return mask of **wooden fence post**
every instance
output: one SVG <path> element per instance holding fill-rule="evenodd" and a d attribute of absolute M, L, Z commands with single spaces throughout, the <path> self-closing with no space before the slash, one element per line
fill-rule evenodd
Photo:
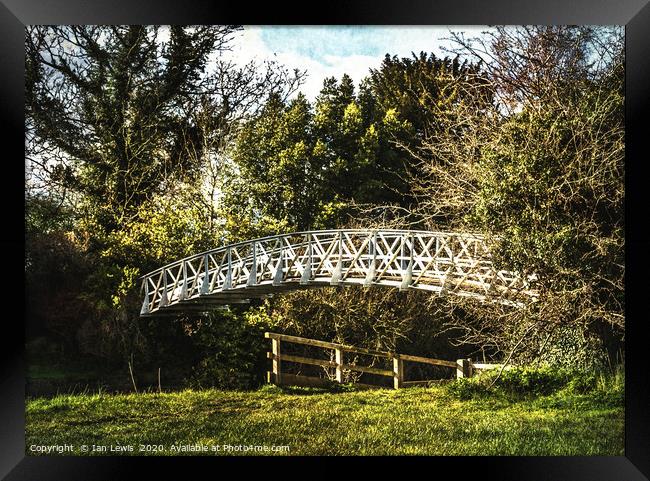
<path fill-rule="evenodd" d="M 394 388 L 397 389 L 401 388 L 403 383 L 403 360 L 397 355 L 393 357 L 393 372 Z"/>
<path fill-rule="evenodd" d="M 343 360 L 343 353 L 341 349 L 335 349 L 336 374 L 336 382 L 341 383 L 343 382 L 342 370 Z"/>
<path fill-rule="evenodd" d="M 471 359 L 457 359 L 457 378 L 470 377 L 471 375 Z"/>
<path fill-rule="evenodd" d="M 272 338 L 272 349 L 273 357 L 272 361 L 273 377 L 274 382 L 277 386 L 281 384 L 281 360 L 280 339 Z"/>
<path fill-rule="evenodd" d="M 408 361 L 441 366 L 452 369 L 456 368 L 458 377 L 471 377 L 474 369 L 484 369 L 490 366 L 498 366 L 478 363 L 474 365 L 470 358 L 451 361 L 375 350 L 275 333 L 265 332 L 264 337 L 272 340 L 272 352 L 267 352 L 267 357 L 272 360 L 272 370 L 267 371 L 268 382 L 280 385 L 294 384 L 299 385 L 324 387 L 331 386 L 332 379 L 326 380 L 318 377 L 287 373 L 281 374 L 282 361 L 325 367 L 331 375 L 331 368 L 335 368 L 335 378 L 338 383 L 343 383 L 343 371 L 352 371 L 393 378 L 393 388 L 398 389 L 414 385 L 425 384 L 430 381 L 407 381 L 404 363 Z M 281 341 L 289 343 L 308 345 L 330 350 L 329 359 L 303 357 L 289 353 L 285 354 L 281 352 Z M 345 352 L 355 352 L 366 355 L 386 358 L 392 361 L 392 368 L 345 364 Z M 380 387 L 359 383 L 359 386 L 366 388 Z M 334 350 L 334 361 L 331 355 Z"/>

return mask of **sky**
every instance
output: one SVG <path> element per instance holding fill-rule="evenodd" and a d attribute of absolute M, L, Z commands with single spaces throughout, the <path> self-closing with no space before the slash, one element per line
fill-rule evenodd
<path fill-rule="evenodd" d="M 437 56 L 443 57 L 450 54 L 444 52 L 442 48 L 450 46 L 450 42 L 443 39 L 450 36 L 450 31 L 464 31 L 466 36 L 478 36 L 482 31 L 487 30 L 486 26 L 341 26 L 245 26 L 234 42 L 232 50 L 223 56 L 239 64 L 244 64 L 252 60 L 274 60 L 290 68 L 297 68 L 307 71 L 308 77 L 300 89 L 310 100 L 314 99 L 322 87 L 324 78 L 333 76 L 339 79 L 345 72 L 353 79 L 356 85 L 369 73 L 369 69 L 379 67 L 386 53 L 403 57 L 410 57 L 412 52 L 432 52 Z"/>

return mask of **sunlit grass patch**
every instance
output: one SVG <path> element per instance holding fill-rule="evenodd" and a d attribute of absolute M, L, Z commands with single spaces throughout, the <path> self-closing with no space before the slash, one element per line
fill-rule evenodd
<path fill-rule="evenodd" d="M 622 399 L 609 395 L 619 384 L 600 380 L 590 392 L 578 393 L 567 385 L 550 394 L 509 399 L 498 395 L 462 396 L 452 387 L 441 386 L 392 390 L 333 392 L 320 389 L 266 387 L 254 392 L 212 390 L 120 395 L 69 395 L 29 400 L 27 404 L 27 454 L 31 445 L 73 444 L 77 451 L 63 454 L 115 455 L 238 454 L 299 455 L 386 455 L 409 454 L 432 455 L 623 455 L 624 416 Z M 266 452 L 232 451 L 243 446 L 290 446 L 290 452 Z M 79 452 L 80 446 L 134 446 L 133 452 L 90 451 Z M 206 446 L 207 452 L 178 451 L 187 446 Z"/>

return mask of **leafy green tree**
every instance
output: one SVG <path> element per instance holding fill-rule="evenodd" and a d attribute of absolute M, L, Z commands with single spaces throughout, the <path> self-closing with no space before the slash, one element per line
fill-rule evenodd
<path fill-rule="evenodd" d="M 448 57 L 441 59 L 421 51 L 419 55 L 413 54 L 412 58 L 399 58 L 395 56 L 386 55 L 379 69 L 371 70 L 368 82 L 380 110 L 384 112 L 394 108 L 403 119 L 407 120 L 414 128 L 421 138 L 426 132 L 436 128 L 436 119 L 467 96 L 469 91 L 457 88 L 461 82 L 486 86 L 485 81 L 480 75 L 482 63 L 472 64 L 466 60 L 461 62 L 458 56 L 452 59 Z M 485 95 L 490 93 L 487 88 L 485 92 L 475 91 L 471 93 L 473 97 L 480 93 Z"/>
<path fill-rule="evenodd" d="M 419 204 L 421 218 L 430 219 L 438 209 L 453 210 L 458 229 L 478 230 L 494 237 L 497 265 L 518 269 L 523 275 L 536 274 L 540 300 L 522 310 L 498 309 L 493 306 L 471 306 L 454 324 L 463 328 L 468 342 L 492 346 L 509 358 L 527 361 L 552 357 L 553 362 L 584 363 L 602 361 L 607 349 L 620 349 L 624 327 L 624 115 L 624 54 L 621 28 L 584 27 L 499 27 L 479 44 L 456 37 L 463 51 L 478 58 L 488 54 L 493 61 L 486 65 L 486 75 L 499 102 L 481 111 L 466 107 L 444 120 L 444 128 L 427 138 L 417 156 L 423 161 L 423 177 L 412 179 L 422 197 L 432 200 Z M 566 347 L 569 339 L 576 341 L 572 349 Z"/>
<path fill-rule="evenodd" d="M 244 126 L 233 158 L 238 168 L 225 201 L 229 220 L 227 229 L 235 240 L 295 230 L 375 225 L 387 226 L 394 216 L 375 215 L 387 206 L 403 210 L 412 208 L 415 201 L 409 176 L 417 174 L 419 166 L 411 164 L 410 152 L 416 149 L 441 116 L 448 116 L 459 104 L 479 106 L 490 101 L 489 92 L 475 65 L 423 54 L 411 60 L 387 56 L 379 70 L 373 71 L 356 92 L 351 78 L 345 74 L 338 82 L 335 78 L 326 78 L 322 89 L 312 105 L 302 96 L 287 104 L 276 98 L 270 100 L 259 115 Z M 418 327 L 437 325 L 436 320 L 427 316 L 412 322 L 400 322 L 401 317 L 413 318 L 415 314 L 403 308 L 404 297 L 368 292 L 354 295 L 338 290 L 326 290 L 292 295 L 263 305 L 264 315 L 277 321 L 278 328 L 300 335 L 343 340 L 393 349 L 398 341 L 406 346 L 405 340 L 415 343 L 420 339 Z M 420 346 L 419 354 L 425 354 L 441 350 L 438 346 Z M 466 83 L 476 89 L 472 92 L 457 87 Z M 369 328 L 377 335 L 364 337 Z M 408 304 L 416 310 L 417 303 Z M 439 109 L 432 112 L 431 105 Z"/>
<path fill-rule="evenodd" d="M 489 91 L 478 74 L 478 66 L 422 53 L 412 59 L 387 56 L 379 69 L 371 73 L 356 93 L 352 79 L 345 74 L 339 82 L 334 78 L 325 78 L 322 90 L 312 105 L 302 96 L 285 105 L 277 98 L 270 99 L 259 115 L 245 126 L 239 138 L 234 159 L 237 166 L 225 203 L 231 228 L 242 234 L 240 226 L 260 226 L 252 229 L 261 235 L 288 229 L 327 228 L 368 221 L 379 207 L 393 206 L 399 209 L 410 208 L 416 201 L 408 177 L 417 174 L 419 167 L 410 162 L 409 151 L 416 149 L 432 126 L 462 102 L 479 104 L 490 100 Z M 457 87 L 464 83 L 477 88 L 472 92 Z M 438 107 L 434 115 L 431 105 Z"/>
<path fill-rule="evenodd" d="M 270 62 L 264 71 L 251 64 L 239 68 L 224 60 L 210 60 L 215 53 L 228 51 L 239 26 L 168 27 L 166 39 L 160 26 L 69 26 L 53 27 L 35 26 L 29 28 L 26 43 L 26 120 L 32 180 L 39 176 L 42 182 L 31 189 L 65 190 L 75 203 L 75 209 L 91 221 L 94 233 L 100 228 L 106 235 L 132 221 L 141 206 L 157 196 L 172 195 L 177 183 L 200 183 L 206 166 L 215 155 L 222 155 L 242 120 L 253 112 L 270 92 L 283 99 L 299 85 L 302 74 L 296 71 L 292 74 Z"/>
<path fill-rule="evenodd" d="M 355 95 L 351 78 L 345 74 L 339 83 L 333 78 L 325 80 L 323 89 L 315 101 L 314 131 L 323 148 L 329 172 L 325 189 L 336 193 L 335 197 L 345 208 L 335 220 L 341 225 L 354 211 L 348 203 L 365 204 L 374 204 L 393 201 L 404 203 L 408 202 L 408 188 L 401 177 L 405 167 L 399 154 L 394 154 L 394 148 L 390 143 L 393 138 L 404 137 L 410 138 L 413 134 L 412 126 L 393 109 L 384 111 L 376 109 L 372 93 L 363 82 L 359 94 Z"/>
<path fill-rule="evenodd" d="M 425 228 L 435 225 L 449 227 L 455 222 L 457 214 L 454 210 L 432 208 L 432 198 L 426 193 L 422 193 L 419 188 L 422 179 L 435 184 L 454 174 L 445 168 L 433 175 L 429 175 L 427 161 L 419 155 L 420 150 L 427 145 L 426 139 L 449 135 L 457 139 L 464 130 L 471 129 L 472 125 L 456 122 L 449 130 L 449 120 L 460 118 L 466 110 L 479 113 L 489 109 L 493 101 L 493 89 L 485 77 L 481 62 L 474 63 L 458 58 L 438 58 L 433 54 L 421 53 L 408 58 L 386 55 L 380 67 L 372 71 L 365 84 L 372 100 L 374 116 L 384 117 L 384 122 L 401 122 L 409 128 L 381 132 L 380 139 L 382 143 L 380 169 L 393 174 L 386 178 L 385 188 L 395 194 L 391 197 L 387 197 L 380 208 L 371 209 L 365 212 L 369 215 L 381 214 L 380 223 L 388 221 L 396 225 L 415 225 Z M 428 213 L 424 216 L 420 214 L 424 211 Z M 416 210 L 420 215 L 413 215 Z"/>
<path fill-rule="evenodd" d="M 318 156 L 314 155 L 314 141 L 310 134 L 311 113 L 309 104 L 304 96 L 300 95 L 285 106 L 278 97 L 271 98 L 264 108 L 259 117 L 251 121 L 243 128 L 237 148 L 235 160 L 240 170 L 236 173 L 242 178 L 230 189 L 242 203 L 233 205 L 237 210 L 245 206 L 250 216 L 262 223 L 267 219 L 273 219 L 271 226 L 284 225 L 299 229 L 306 228 L 311 222 L 311 204 L 319 195 L 317 175 L 319 175 Z M 244 190 L 238 192 L 233 189 L 238 188 Z"/>
<path fill-rule="evenodd" d="M 47 301 L 63 295 L 72 309 L 59 311 L 60 317 L 46 308 L 39 312 L 51 332 L 59 322 L 68 324 L 66 335 L 79 341 L 80 349 L 114 359 L 144 350 L 156 332 L 148 331 L 146 340 L 137 320 L 139 309 L 138 276 L 160 264 L 219 243 L 223 225 L 217 215 L 216 208 L 230 146 L 242 122 L 256 111 L 271 93 L 284 100 L 300 83 L 303 73 L 289 71 L 270 61 L 261 67 L 253 63 L 240 67 L 215 55 L 229 49 L 240 27 L 231 26 L 184 27 L 134 26 L 29 26 L 26 38 L 26 143 L 27 167 L 26 198 L 29 239 L 26 260 L 29 293 Z M 69 239 L 62 264 L 79 263 L 78 275 L 37 294 L 43 279 L 53 279 L 47 249 L 58 239 Z M 62 212 L 53 223 L 47 220 L 48 210 Z M 77 289 L 69 289 L 68 281 L 76 283 Z"/>
<path fill-rule="evenodd" d="M 197 107 L 200 93 L 210 88 L 204 75 L 209 55 L 226 47 L 236 29 L 232 27 L 169 27 L 169 41 L 161 42 L 159 26 L 100 27 L 88 26 L 48 27 L 35 26 L 28 29 L 26 49 L 26 92 L 27 122 L 32 126 L 34 135 L 46 142 L 64 161 L 56 163 L 68 189 L 83 194 L 83 199 L 99 218 L 99 223 L 110 230 L 118 227 L 143 202 L 175 177 L 197 175 L 196 167 L 183 153 L 185 142 L 199 149 L 198 131 L 190 124 L 190 112 Z M 52 159 L 38 159 L 45 168 Z"/>

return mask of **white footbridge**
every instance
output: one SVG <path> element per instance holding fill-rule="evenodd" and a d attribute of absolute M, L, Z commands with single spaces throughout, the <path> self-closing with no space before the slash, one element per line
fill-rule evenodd
<path fill-rule="evenodd" d="M 147 274 L 141 278 L 144 295 L 140 316 L 177 315 L 191 311 L 207 311 L 219 305 L 242 303 L 292 290 L 336 286 L 382 286 L 407 290 L 426 290 L 442 295 L 451 295 L 475 298 L 484 302 L 495 302 L 520 307 L 536 299 L 535 275 L 523 275 L 516 271 L 498 270 L 494 267 L 485 237 L 475 234 L 386 229 L 376 230 L 343 229 L 300 232 L 264 237 L 221 247 L 176 261 Z"/>

